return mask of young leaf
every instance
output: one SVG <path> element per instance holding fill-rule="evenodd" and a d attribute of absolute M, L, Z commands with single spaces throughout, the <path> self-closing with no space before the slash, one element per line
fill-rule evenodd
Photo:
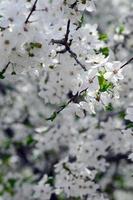
<path fill-rule="evenodd" d="M 107 47 L 103 47 L 102 49 L 101 47 L 99 51 L 106 57 L 110 56 L 109 55 L 109 48 Z"/>
<path fill-rule="evenodd" d="M 99 40 L 107 42 L 105 41 L 108 41 L 108 35 L 106 34 L 99 34 Z"/>

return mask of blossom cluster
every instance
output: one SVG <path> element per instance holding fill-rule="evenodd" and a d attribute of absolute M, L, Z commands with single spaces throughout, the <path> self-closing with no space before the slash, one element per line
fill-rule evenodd
<path fill-rule="evenodd" d="M 96 24 L 90 24 L 87 19 L 91 13 L 96 11 L 96 7 L 98 7 L 98 1 L 90 0 L 57 0 L 34 0 L 0 0 L 0 47 L 1 51 L 0 58 L 1 62 L 0 69 L 0 128 L 1 132 L 0 137 L 0 200 L 62 200 L 69 199 L 76 200 L 107 200 L 114 199 L 114 190 L 125 188 L 122 177 L 126 177 L 123 165 L 126 166 L 131 178 L 132 170 L 131 168 L 133 160 L 133 136 L 132 129 L 133 125 L 132 92 L 132 69 L 129 65 L 129 72 L 125 71 L 125 67 L 130 64 L 133 58 L 122 61 L 118 61 L 123 54 L 127 56 L 129 48 L 132 53 L 129 43 L 132 30 L 130 17 L 125 16 L 123 20 L 128 19 L 125 23 L 125 28 L 122 26 L 117 27 L 114 33 L 110 31 L 113 36 L 113 40 L 108 40 L 107 35 L 102 32 Z M 117 47 L 122 46 L 122 52 L 116 52 Z M 122 44 L 129 39 L 125 48 Z M 97 14 L 100 20 L 101 15 L 100 10 Z M 125 105 L 126 100 L 129 102 Z"/>

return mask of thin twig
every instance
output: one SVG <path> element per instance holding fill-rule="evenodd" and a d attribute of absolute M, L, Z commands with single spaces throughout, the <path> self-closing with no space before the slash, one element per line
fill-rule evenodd
<path fill-rule="evenodd" d="M 63 111 L 70 103 L 75 102 L 73 103 L 78 102 L 78 97 L 79 99 L 81 95 L 88 90 L 89 87 L 86 87 L 86 88 L 80 91 L 79 91 L 74 95 L 72 95 L 72 96 L 69 100 L 68 102 L 61 106 L 55 111 L 53 113 L 49 118 L 46 118 L 46 120 L 50 120 L 53 121 L 59 113 Z M 94 77 L 90 80 L 94 80 L 95 76 Z"/>
<path fill-rule="evenodd" d="M 5 73 L 8 67 L 11 62 L 9 61 L 6 65 L 2 70 L 0 73 L 2 75 Z"/>
<path fill-rule="evenodd" d="M 79 95 L 78 91 L 76 94 L 72 96 L 68 102 L 61 106 L 55 111 L 53 113 L 49 118 L 46 118 L 46 120 L 50 120 L 53 121 L 59 113 L 63 111 L 70 103 L 75 101 L 76 97 L 77 99 Z"/>
<path fill-rule="evenodd" d="M 32 7 L 30 12 L 25 21 L 25 23 L 26 25 L 29 21 L 29 19 L 33 13 L 36 9 L 36 5 L 38 1 L 39 0 L 35 0 L 35 1 Z"/>
<path fill-rule="evenodd" d="M 85 72 L 86 71 L 87 71 L 86 67 L 79 61 L 76 54 L 69 48 L 68 52 L 69 52 L 72 57 L 74 58 L 78 65 L 79 64 Z"/>
<path fill-rule="evenodd" d="M 58 40 L 52 39 L 51 42 L 52 44 L 56 44 L 63 45 L 64 47 L 64 49 L 60 51 L 55 52 L 58 53 L 62 54 L 68 52 L 71 56 L 72 57 L 73 57 L 77 64 L 81 66 L 81 68 L 85 71 L 87 71 L 86 67 L 80 62 L 76 54 L 76 53 L 73 52 L 70 47 L 72 43 L 72 39 L 71 39 L 68 41 L 70 30 L 70 18 L 67 23 L 67 27 L 65 37 L 62 39 Z"/>
<path fill-rule="evenodd" d="M 123 68 L 131 62 L 133 61 L 133 57 L 131 58 L 127 61 L 127 62 L 123 64 L 120 68 L 121 70 Z"/>
<path fill-rule="evenodd" d="M 65 36 L 65 40 L 67 43 L 69 35 L 70 31 L 70 19 L 69 19 L 67 24 L 67 28 Z"/>
<path fill-rule="evenodd" d="M 63 111 L 70 103 L 74 102 L 74 103 L 78 102 L 78 97 L 79 99 L 81 95 L 85 92 L 86 92 L 89 87 L 86 87 L 86 88 L 82 90 L 79 92 L 78 92 L 74 95 L 72 95 L 72 96 L 67 103 L 66 103 L 61 106 L 55 111 L 53 113 L 49 118 L 46 118 L 46 120 L 50 120 L 53 121 L 59 113 Z"/>

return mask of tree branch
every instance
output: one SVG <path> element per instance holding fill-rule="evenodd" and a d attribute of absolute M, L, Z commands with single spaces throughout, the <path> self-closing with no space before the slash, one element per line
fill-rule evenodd
<path fill-rule="evenodd" d="M 52 39 L 51 42 L 53 44 L 59 44 L 65 47 L 64 48 L 64 49 L 60 51 L 56 51 L 56 53 L 61 53 L 59 54 L 67 52 L 72 56 L 70 57 L 73 57 L 77 64 L 81 66 L 81 68 L 85 71 L 87 71 L 86 67 L 81 63 L 77 57 L 76 53 L 73 52 L 70 47 L 72 43 L 72 39 L 68 41 L 70 30 L 70 20 L 69 18 L 67 25 L 66 33 L 64 38 L 59 40 Z"/>
<path fill-rule="evenodd" d="M 29 21 L 29 19 L 33 13 L 36 9 L 36 5 L 38 1 L 39 0 L 35 0 L 35 1 L 32 7 L 30 12 L 25 21 L 25 23 L 26 25 Z"/>
<path fill-rule="evenodd" d="M 3 78 L 5 77 L 3 76 L 6 71 L 8 67 L 11 63 L 10 60 L 2 70 L 1 72 L 0 70 L 0 77 Z"/>
<path fill-rule="evenodd" d="M 131 58 L 127 61 L 127 62 L 123 64 L 120 68 L 121 70 L 123 68 L 131 62 L 133 61 L 133 57 Z"/>

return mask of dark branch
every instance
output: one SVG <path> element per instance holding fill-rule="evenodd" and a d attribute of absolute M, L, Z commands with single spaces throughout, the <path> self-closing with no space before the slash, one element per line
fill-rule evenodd
<path fill-rule="evenodd" d="M 68 51 L 73 58 L 74 58 L 78 65 L 79 64 L 85 72 L 86 71 L 87 71 L 86 67 L 79 61 L 76 54 L 69 48 Z"/>
<path fill-rule="evenodd" d="M 53 121 L 59 113 L 65 109 L 70 103 L 75 101 L 75 100 L 79 95 L 78 91 L 76 94 L 71 97 L 69 101 L 61 106 L 55 111 L 53 113 L 49 118 L 46 118 L 46 120 L 50 120 Z"/>
<path fill-rule="evenodd" d="M 77 1 L 76 1 L 72 4 L 71 4 L 70 8 L 72 9 L 77 5 Z"/>
<path fill-rule="evenodd" d="M 119 68 L 122 69 L 123 68 L 131 62 L 133 61 L 133 57 L 130 59 Z"/>
<path fill-rule="evenodd" d="M 79 103 L 81 100 L 82 99 L 81 96 L 84 92 L 87 92 L 85 91 L 89 88 L 88 87 L 84 89 L 79 92 L 78 92 L 74 95 L 71 94 L 71 96 L 68 102 L 59 107 L 56 111 L 54 111 L 52 115 L 48 118 L 46 118 L 46 120 L 50 120 L 53 121 L 61 111 L 63 111 L 69 104 L 73 102 L 74 103 Z"/>
<path fill-rule="evenodd" d="M 38 1 L 39 0 L 35 0 L 35 1 L 32 7 L 30 12 L 25 21 L 25 23 L 26 25 L 29 21 L 29 19 L 33 13 L 36 9 L 36 5 Z"/>
<path fill-rule="evenodd" d="M 65 39 L 66 43 L 67 43 L 70 31 L 70 19 L 69 19 L 67 24 L 67 28 L 65 36 Z"/>
<path fill-rule="evenodd" d="M 130 153 L 125 153 L 127 154 L 117 154 L 115 155 L 111 154 L 107 154 L 109 155 L 105 157 L 106 161 L 110 163 L 116 162 L 120 162 L 121 160 L 125 160 L 128 164 L 132 164 L 133 162 L 129 159 L 128 158 L 128 154 Z"/>
<path fill-rule="evenodd" d="M 52 39 L 51 42 L 53 44 L 58 44 L 64 46 L 64 49 L 60 51 L 55 52 L 57 53 L 61 53 L 60 54 L 68 52 L 71 56 L 72 57 L 73 57 L 77 64 L 81 66 L 81 68 L 85 71 L 87 71 L 86 67 L 81 63 L 77 57 L 76 53 L 73 52 L 70 47 L 72 43 L 72 39 L 69 40 L 70 26 L 70 20 L 69 18 L 67 25 L 66 33 L 64 38 L 59 40 Z"/>
<path fill-rule="evenodd" d="M 10 60 L 2 70 L 1 72 L 0 70 L 0 77 L 3 78 L 5 77 L 3 76 L 7 69 L 11 63 Z"/>

